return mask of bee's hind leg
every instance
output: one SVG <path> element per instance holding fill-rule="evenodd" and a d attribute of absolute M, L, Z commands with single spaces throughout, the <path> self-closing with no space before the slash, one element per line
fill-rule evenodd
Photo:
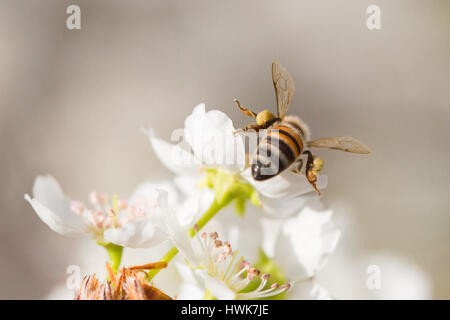
<path fill-rule="evenodd" d="M 323 167 L 323 160 L 317 156 L 313 156 L 313 154 L 308 150 L 307 150 L 302 153 L 307 155 L 306 169 L 305 174 L 307 179 L 313 187 L 320 197 L 321 193 L 316 184 L 317 180 L 317 176 L 319 172 Z"/>
<path fill-rule="evenodd" d="M 303 160 L 304 159 L 300 158 L 294 162 L 291 168 L 292 173 L 301 174 L 301 171 L 303 167 Z"/>

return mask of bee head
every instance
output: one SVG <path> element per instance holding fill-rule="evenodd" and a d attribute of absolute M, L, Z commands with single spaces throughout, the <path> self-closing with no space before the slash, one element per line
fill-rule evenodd
<path fill-rule="evenodd" d="M 256 119 L 256 121 L 259 126 L 263 126 L 264 125 L 269 121 L 275 118 L 275 117 L 269 110 L 265 110 L 257 114 Z"/>

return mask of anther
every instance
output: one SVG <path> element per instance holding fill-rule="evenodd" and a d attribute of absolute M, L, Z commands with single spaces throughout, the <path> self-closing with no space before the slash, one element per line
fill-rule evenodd
<path fill-rule="evenodd" d="M 123 210 L 127 208 L 127 204 L 126 201 L 122 200 L 118 200 L 117 205 L 119 210 Z"/>
<path fill-rule="evenodd" d="M 209 234 L 210 238 L 212 238 L 214 240 L 216 240 L 218 237 L 218 233 L 216 232 L 212 232 L 211 234 L 210 232 L 210 236 Z"/>
<path fill-rule="evenodd" d="M 94 191 L 92 191 L 89 195 L 90 202 L 94 204 L 97 204 L 99 201 L 98 202 L 99 196 L 98 192 Z"/>
<path fill-rule="evenodd" d="M 231 255 L 232 254 L 232 250 L 231 245 L 227 242 L 225 242 L 223 246 L 224 248 L 224 250 L 227 255 Z"/>
<path fill-rule="evenodd" d="M 262 275 L 261 278 L 263 280 L 268 280 L 270 278 L 270 274 L 266 273 Z"/>
<path fill-rule="evenodd" d="M 253 280 L 255 276 L 259 276 L 260 272 L 258 269 L 254 268 L 250 268 L 248 271 L 248 275 L 247 276 L 249 280 Z"/>
<path fill-rule="evenodd" d="M 83 203 L 76 201 L 72 201 L 70 207 L 71 211 L 78 215 L 81 215 L 84 210 L 84 207 Z"/>
<path fill-rule="evenodd" d="M 241 264 L 240 265 L 240 269 L 248 269 L 250 268 L 250 264 L 245 260 L 242 260 Z"/>
<path fill-rule="evenodd" d="M 281 288 L 286 290 L 290 289 L 291 285 L 288 283 L 284 284 L 281 286 Z"/>

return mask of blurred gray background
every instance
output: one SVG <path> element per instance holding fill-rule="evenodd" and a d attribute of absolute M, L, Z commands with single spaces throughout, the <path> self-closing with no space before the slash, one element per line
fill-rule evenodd
<path fill-rule="evenodd" d="M 277 59 L 289 70 L 296 82 L 297 89 L 291 105 L 291 113 L 299 115 L 312 127 L 313 138 L 348 134 L 360 139 L 372 148 L 373 155 L 361 156 L 329 151 L 320 152 L 330 181 L 322 200 L 330 207 L 337 203 L 352 212 L 352 224 L 344 230 L 342 244 L 356 242 L 365 250 L 392 250 L 408 257 L 431 276 L 434 298 L 450 298 L 449 213 L 450 148 L 450 2 L 445 0 L 308 1 L 304 0 L 286 1 L 168 1 L 35 1 L 1 0 L 0 9 L 0 298 L 43 298 L 56 283 L 66 280 L 65 267 L 72 262 L 77 240 L 62 237 L 52 232 L 38 218 L 23 198 L 23 193 L 30 193 L 35 175 L 49 172 L 58 179 L 66 192 L 75 198 L 84 200 L 91 189 L 128 195 L 138 183 L 147 179 L 171 177 L 153 153 L 139 127 L 151 125 L 161 137 L 168 139 L 173 129 L 182 127 L 185 118 L 200 101 L 225 112 L 241 127 L 249 120 L 236 110 L 233 99 L 238 97 L 243 104 L 257 110 L 276 104 L 269 71 L 272 60 Z M 366 26 L 366 9 L 372 3 L 381 7 L 382 30 L 370 32 Z M 67 30 L 66 9 L 71 3 L 81 6 L 81 30 Z"/>

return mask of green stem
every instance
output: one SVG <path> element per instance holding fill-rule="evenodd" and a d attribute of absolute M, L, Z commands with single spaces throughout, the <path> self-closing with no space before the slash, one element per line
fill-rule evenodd
<path fill-rule="evenodd" d="M 174 256 L 178 253 L 178 249 L 176 247 L 172 247 L 160 260 L 160 261 L 165 262 L 170 262 Z M 148 272 L 147 275 L 149 281 L 157 274 L 158 274 L 161 269 L 153 269 Z"/>
<path fill-rule="evenodd" d="M 215 215 L 218 212 L 223 208 L 227 206 L 233 199 L 234 198 L 228 197 L 225 200 L 220 203 L 219 204 L 215 198 L 214 201 L 209 208 L 197 222 L 196 224 L 198 227 L 197 231 L 203 228 Z M 195 236 L 195 231 L 192 227 L 189 231 L 189 234 L 191 238 Z"/>
<path fill-rule="evenodd" d="M 233 199 L 233 197 L 226 197 L 226 199 L 220 203 L 215 199 L 213 203 L 212 203 L 210 207 L 196 223 L 198 227 L 196 231 L 192 228 L 188 231 L 191 238 L 195 235 L 195 232 L 200 230 L 223 208 L 227 206 Z M 170 262 L 174 256 L 178 253 L 178 249 L 176 247 L 172 247 L 162 258 L 160 261 Z M 148 272 L 148 278 L 149 282 L 156 274 L 158 274 L 161 269 L 155 269 Z"/>
<path fill-rule="evenodd" d="M 109 258 L 112 270 L 116 273 L 119 268 L 121 261 L 123 251 L 123 247 L 112 243 L 107 243 L 109 244 L 103 245 L 104 247 L 107 251 Z"/>

